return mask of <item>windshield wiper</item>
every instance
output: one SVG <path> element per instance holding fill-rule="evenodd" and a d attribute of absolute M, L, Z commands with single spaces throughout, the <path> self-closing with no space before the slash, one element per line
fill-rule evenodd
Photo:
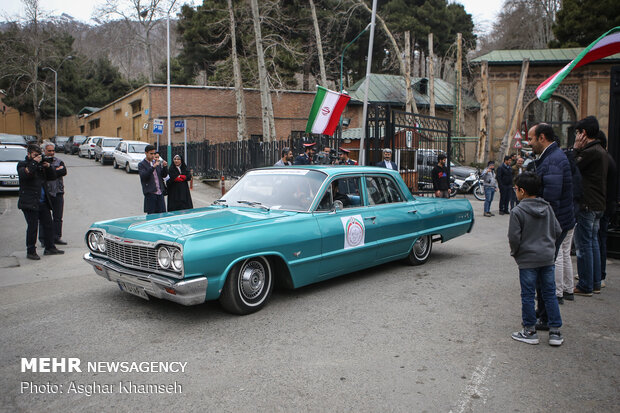
<path fill-rule="evenodd" d="M 214 201 L 213 200 L 213 205 L 217 205 L 222 204 L 225 206 L 228 206 L 225 199 L 218 199 Z"/>
<path fill-rule="evenodd" d="M 244 204 L 248 205 L 252 207 L 256 207 L 257 206 L 266 210 L 267 211 L 271 210 L 270 209 L 270 208 L 264 205 L 260 202 L 256 201 L 238 200 L 239 201 L 235 201 L 240 204 Z"/>

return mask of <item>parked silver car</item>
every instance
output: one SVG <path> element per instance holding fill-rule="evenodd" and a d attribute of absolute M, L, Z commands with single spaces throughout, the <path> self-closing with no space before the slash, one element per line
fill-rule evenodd
<path fill-rule="evenodd" d="M 9 191 L 19 191 L 19 179 L 17 171 L 17 164 L 25 159 L 26 155 L 26 148 L 21 145 L 10 145 L 0 144 L 0 192 Z"/>
<path fill-rule="evenodd" d="M 113 155 L 114 157 L 113 164 L 114 168 L 124 168 L 127 173 L 138 170 L 138 165 L 145 157 L 145 148 L 148 144 L 146 142 L 136 141 L 121 141 L 116 148 Z"/>
<path fill-rule="evenodd" d="M 122 138 L 104 137 L 100 137 L 102 138 L 96 145 L 94 149 L 94 153 L 95 161 L 99 162 L 103 165 L 109 161 L 113 161 L 114 157 L 114 151 L 117 146 L 123 139 Z"/>
<path fill-rule="evenodd" d="M 90 159 L 94 157 L 94 150 L 96 145 L 98 141 L 103 138 L 99 136 L 90 136 L 85 142 L 79 146 L 78 155 L 80 157 L 87 157 Z"/>

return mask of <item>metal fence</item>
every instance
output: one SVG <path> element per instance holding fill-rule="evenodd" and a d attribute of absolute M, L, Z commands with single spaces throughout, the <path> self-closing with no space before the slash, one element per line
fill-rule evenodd
<path fill-rule="evenodd" d="M 315 142 L 317 151 L 321 150 L 326 146 L 338 151 L 338 140 L 333 137 L 320 135 L 310 135 L 300 131 L 294 131 L 288 139 L 269 142 L 263 142 L 260 136 L 252 136 L 249 140 L 229 142 L 212 143 L 208 141 L 188 143 L 186 164 L 195 174 L 208 179 L 217 179 L 221 176 L 236 177 L 240 176 L 248 170 L 254 168 L 270 166 L 277 162 L 281 157 L 281 151 L 286 147 L 291 148 L 295 157 L 304 152 L 304 143 Z M 184 156 L 184 144 L 171 145 L 171 156 L 177 155 Z M 160 145 L 159 150 L 161 154 L 165 159 L 168 149 L 167 145 Z"/>

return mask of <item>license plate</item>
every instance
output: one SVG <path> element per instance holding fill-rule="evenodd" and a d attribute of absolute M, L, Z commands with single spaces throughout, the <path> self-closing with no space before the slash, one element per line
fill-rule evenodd
<path fill-rule="evenodd" d="M 118 284 L 121 291 L 127 292 L 131 294 L 135 295 L 144 299 L 149 300 L 149 298 L 144 289 L 144 288 L 131 284 L 120 281 L 117 281 Z"/>
<path fill-rule="evenodd" d="M 2 186 L 3 185 L 10 186 L 14 186 L 19 185 L 19 180 L 7 180 L 5 181 L 1 181 Z"/>

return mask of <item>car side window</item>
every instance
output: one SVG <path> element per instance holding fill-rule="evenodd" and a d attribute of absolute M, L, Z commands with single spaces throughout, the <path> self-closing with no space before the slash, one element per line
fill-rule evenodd
<path fill-rule="evenodd" d="M 349 178 L 345 178 L 337 179 L 331 182 L 319 204 L 316 211 L 331 211 L 334 201 L 341 201 L 344 209 L 361 206 L 361 200 L 359 192 L 360 184 L 360 177 L 351 177 Z"/>
<path fill-rule="evenodd" d="M 381 177 L 371 176 L 366 178 L 366 189 L 368 201 L 370 205 L 377 205 L 389 203 L 403 202 L 403 197 L 394 181 L 387 177 Z"/>

